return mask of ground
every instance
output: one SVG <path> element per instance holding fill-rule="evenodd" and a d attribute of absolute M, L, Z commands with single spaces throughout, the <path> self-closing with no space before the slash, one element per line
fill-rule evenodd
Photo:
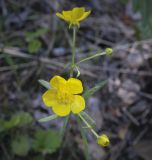
<path fill-rule="evenodd" d="M 33 0 L 29 1 L 23 0 L 22 2 L 15 0 L 1 0 L 0 5 L 0 89 L 0 101 L 1 105 L 0 110 L 0 122 L 2 127 L 0 129 L 0 158 L 5 160 L 36 159 L 34 160 L 53 159 L 71 159 L 73 160 L 84 159 L 83 144 L 80 134 L 79 128 L 74 117 L 72 116 L 62 145 L 50 153 L 45 154 L 47 150 L 30 148 L 26 144 L 24 151 L 19 152 L 13 151 L 12 147 L 14 135 L 26 135 L 28 140 L 32 141 L 35 135 L 40 129 L 47 130 L 50 128 L 57 131 L 61 128 L 63 119 L 59 119 L 49 122 L 43 124 L 38 122 L 39 118 L 52 114 L 51 110 L 46 108 L 43 103 L 41 97 L 45 90 L 38 82 L 38 79 L 44 79 L 47 81 L 56 74 L 68 77 L 68 68 L 71 57 L 70 40 L 72 31 L 68 29 L 67 24 L 57 18 L 55 13 L 64 9 L 69 9 L 76 6 L 84 6 L 87 10 L 91 9 L 92 11 L 88 19 L 81 23 L 77 38 L 77 53 L 76 58 L 78 60 L 101 51 L 108 47 L 112 47 L 114 51 L 112 57 L 104 56 L 84 63 L 79 66 L 81 73 L 80 78 L 85 86 L 85 90 L 106 79 L 108 83 L 97 93 L 88 99 L 86 111 L 93 117 L 96 122 L 96 131 L 99 133 L 106 133 L 110 138 L 111 142 L 110 146 L 106 148 L 102 148 L 97 145 L 93 136 L 88 129 L 87 134 L 91 160 L 97 159 L 108 160 L 151 160 L 151 145 L 152 111 L 151 107 L 152 95 L 152 53 L 152 39 L 143 39 L 137 27 L 137 23 L 141 20 L 139 13 L 135 13 L 130 2 L 126 2 L 115 0 L 76 1 L 65 1 Z M 22 120 L 26 126 L 21 126 L 16 122 L 11 122 L 11 127 L 3 124 L 18 113 L 23 111 L 31 116 L 33 123 Z M 25 142 L 22 138 L 17 142 Z M 25 152 L 28 147 L 29 152 Z"/>

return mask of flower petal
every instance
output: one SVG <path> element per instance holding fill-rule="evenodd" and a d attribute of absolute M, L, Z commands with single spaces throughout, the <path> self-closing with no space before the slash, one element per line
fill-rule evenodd
<path fill-rule="evenodd" d="M 75 114 L 79 113 L 80 112 L 85 109 L 85 101 L 83 97 L 78 95 L 75 95 L 74 97 L 74 101 L 71 106 L 71 111 Z"/>
<path fill-rule="evenodd" d="M 84 12 L 84 14 L 77 20 L 80 21 L 81 21 L 88 17 L 88 15 L 92 12 L 90 11 L 86 11 L 88 12 Z"/>
<path fill-rule="evenodd" d="M 52 107 L 53 112 L 59 116 L 66 116 L 70 113 L 71 109 L 70 110 L 70 105 L 59 104 L 58 102 L 58 104 Z"/>
<path fill-rule="evenodd" d="M 65 86 L 67 81 L 63 78 L 59 76 L 54 76 L 50 81 L 51 88 L 52 87 L 56 89 L 60 89 L 60 88 Z"/>
<path fill-rule="evenodd" d="M 67 87 L 69 88 L 69 92 L 72 94 L 79 94 L 83 92 L 83 86 L 81 81 L 75 78 L 69 78 L 67 82 Z"/>
<path fill-rule="evenodd" d="M 66 21 L 70 22 L 71 20 L 72 15 L 72 11 L 62 11 L 62 13 Z"/>
<path fill-rule="evenodd" d="M 62 19 L 65 20 L 65 18 L 61 13 L 57 12 L 56 15 L 57 16 Z"/>
<path fill-rule="evenodd" d="M 75 7 L 74 9 L 73 7 L 72 14 L 72 19 L 75 20 L 76 20 L 82 17 L 84 13 L 85 10 L 84 7 Z"/>
<path fill-rule="evenodd" d="M 56 91 L 51 89 L 52 90 L 48 90 L 43 94 L 42 98 L 44 103 L 47 107 L 51 107 L 55 105 L 57 103 L 56 98 Z"/>

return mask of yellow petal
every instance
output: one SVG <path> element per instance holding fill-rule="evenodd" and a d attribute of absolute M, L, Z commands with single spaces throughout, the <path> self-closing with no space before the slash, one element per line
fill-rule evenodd
<path fill-rule="evenodd" d="M 52 87 L 56 89 L 59 89 L 64 86 L 66 85 L 66 80 L 63 78 L 59 76 L 54 76 L 50 81 L 51 88 Z"/>
<path fill-rule="evenodd" d="M 88 15 L 92 12 L 90 11 L 86 11 L 88 12 L 84 12 L 84 14 L 77 20 L 80 21 L 81 21 L 88 17 Z"/>
<path fill-rule="evenodd" d="M 62 13 L 66 21 L 70 22 L 71 20 L 72 15 L 72 11 L 62 11 Z"/>
<path fill-rule="evenodd" d="M 65 20 L 64 16 L 60 13 L 58 12 L 57 11 L 56 16 L 57 16 L 62 19 Z"/>
<path fill-rule="evenodd" d="M 56 91 L 53 90 L 49 90 L 45 92 L 42 96 L 42 98 L 44 103 L 47 107 L 51 107 L 57 103 L 56 98 Z"/>
<path fill-rule="evenodd" d="M 68 116 L 66 115 L 70 114 L 71 108 L 70 110 L 70 105 L 59 104 L 58 102 L 58 104 L 52 107 L 53 112 L 59 116 Z"/>
<path fill-rule="evenodd" d="M 71 111 L 75 114 L 79 113 L 80 112 L 85 109 L 85 101 L 83 97 L 78 95 L 75 95 L 74 97 L 74 101 L 71 106 Z"/>
<path fill-rule="evenodd" d="M 85 10 L 84 7 L 75 7 L 74 9 L 73 7 L 72 14 L 72 19 L 75 20 L 76 20 L 82 17 L 84 13 Z"/>
<path fill-rule="evenodd" d="M 68 78 L 67 85 L 68 89 L 69 87 L 69 92 L 72 94 L 79 94 L 83 92 L 83 88 L 82 83 L 81 81 L 75 78 L 70 78 L 69 80 Z"/>

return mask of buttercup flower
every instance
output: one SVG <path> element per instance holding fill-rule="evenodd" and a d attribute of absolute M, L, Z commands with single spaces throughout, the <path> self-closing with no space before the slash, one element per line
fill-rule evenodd
<path fill-rule="evenodd" d="M 109 145 L 110 143 L 110 141 L 108 137 L 106 136 L 108 135 L 103 134 L 101 135 L 97 138 L 97 143 L 102 146 L 105 147 Z"/>
<path fill-rule="evenodd" d="M 59 76 L 54 76 L 50 81 L 50 83 L 51 89 L 48 90 L 43 94 L 42 98 L 44 103 L 47 107 L 52 107 L 53 112 L 59 116 L 65 116 L 71 113 L 72 111 L 75 115 L 76 114 L 80 112 L 85 109 L 85 101 L 83 97 L 76 94 L 79 94 L 83 92 L 83 88 L 82 83 L 81 81 L 75 78 L 70 78 L 67 80 Z"/>
<path fill-rule="evenodd" d="M 88 15 L 92 12 L 90 11 L 85 11 L 85 8 L 83 7 L 76 7 L 71 10 L 66 11 L 62 11 L 62 14 L 57 12 L 56 15 L 60 18 L 69 23 L 69 27 L 72 25 L 76 26 L 75 25 L 79 27 L 80 25 L 80 21 L 81 21 L 88 17 Z"/>

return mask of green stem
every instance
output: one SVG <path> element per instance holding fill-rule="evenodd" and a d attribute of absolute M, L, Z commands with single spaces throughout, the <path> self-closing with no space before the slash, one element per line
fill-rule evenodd
<path fill-rule="evenodd" d="M 76 38 L 76 27 L 73 27 L 73 34 L 72 47 L 72 60 L 70 72 L 70 77 L 73 77 L 74 68 L 75 64 L 75 52 Z"/>
<path fill-rule="evenodd" d="M 92 130 L 92 127 L 83 117 L 80 113 L 78 115 L 80 118 L 86 125 L 91 131 L 95 136 L 97 139 L 99 136 L 94 130 L 93 128 Z"/>
<path fill-rule="evenodd" d="M 98 53 L 89 57 L 86 58 L 76 63 L 76 65 L 85 61 L 87 61 L 94 58 L 99 56 L 106 55 L 106 52 L 101 52 L 103 53 Z"/>

